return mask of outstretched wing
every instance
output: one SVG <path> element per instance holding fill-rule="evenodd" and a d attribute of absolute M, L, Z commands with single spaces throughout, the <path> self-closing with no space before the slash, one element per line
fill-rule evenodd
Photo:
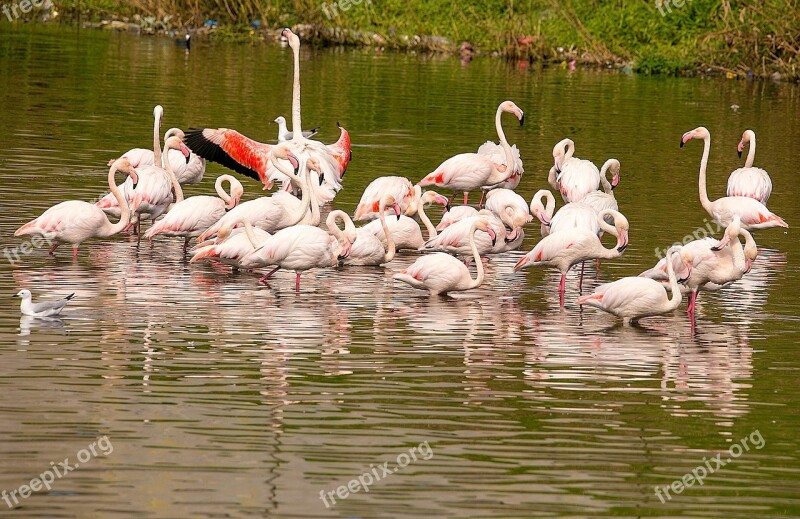
<path fill-rule="evenodd" d="M 260 181 L 266 186 L 272 185 L 267 175 L 271 150 L 271 146 L 251 139 L 234 130 L 223 128 L 218 129 L 202 128 L 198 129 L 194 128 L 186 132 L 185 143 L 194 153 L 201 157 L 218 163 L 241 174 Z"/>

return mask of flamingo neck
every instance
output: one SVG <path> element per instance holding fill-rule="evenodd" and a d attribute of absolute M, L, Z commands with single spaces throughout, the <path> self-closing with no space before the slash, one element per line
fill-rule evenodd
<path fill-rule="evenodd" d="M 154 165 L 158 167 L 163 167 L 160 133 L 161 114 L 157 112 L 157 114 L 154 118 L 153 141 L 154 161 Z"/>
<path fill-rule="evenodd" d="M 754 134 L 750 135 L 748 152 L 745 164 L 745 167 L 752 167 L 754 161 L 756 149 L 756 143 Z"/>
<path fill-rule="evenodd" d="M 175 196 L 174 204 L 176 204 L 181 202 L 185 199 L 179 182 L 172 168 L 171 162 L 169 160 L 167 156 L 167 160 L 165 162 L 165 168 L 171 182 Z M 165 148 L 167 155 L 171 148 Z"/>
<path fill-rule="evenodd" d="M 114 164 L 109 171 L 108 178 L 109 189 L 114 196 L 120 208 L 120 220 L 115 224 L 111 224 L 106 215 L 106 220 L 108 223 L 108 231 L 107 236 L 113 235 L 123 230 L 130 223 L 131 213 L 128 202 L 116 185 L 115 176 L 118 167 Z"/>
<path fill-rule="evenodd" d="M 667 307 L 668 310 L 674 310 L 679 306 L 682 300 L 682 294 L 677 279 L 672 260 L 672 253 L 668 252 L 666 260 L 671 294 Z"/>
<path fill-rule="evenodd" d="M 245 219 L 241 219 L 239 223 L 244 225 L 246 235 L 251 244 L 254 249 L 258 249 L 262 245 L 255 236 L 254 232 L 253 227 L 249 220 Z"/>
<path fill-rule="evenodd" d="M 710 135 L 706 135 L 704 138 L 704 145 L 703 154 L 701 160 L 699 175 L 699 182 L 698 186 L 701 205 L 710 213 L 711 205 L 707 192 L 707 186 L 706 177 L 707 165 L 710 152 Z"/>
<path fill-rule="evenodd" d="M 292 45 L 294 64 L 294 69 L 292 107 L 292 124 L 293 136 L 292 140 L 296 142 L 302 142 L 301 107 L 300 78 L 300 49 L 298 44 L 296 47 Z"/>
<path fill-rule="evenodd" d="M 379 205 L 379 218 L 383 232 L 386 238 L 387 247 L 384 256 L 384 262 L 389 262 L 394 258 L 396 251 L 395 242 L 386 222 L 385 216 L 386 204 L 385 199 L 382 199 Z"/>
<path fill-rule="evenodd" d="M 601 248 L 604 250 L 604 258 L 613 258 L 620 255 L 619 247 L 622 246 L 621 236 L 619 230 L 616 226 L 616 217 L 615 220 L 615 225 L 613 226 L 604 221 L 603 216 L 599 216 L 598 219 L 602 232 L 608 233 L 617 238 L 617 241 L 615 245 L 609 248 L 605 247 L 600 241 Z"/>
<path fill-rule="evenodd" d="M 600 171 L 600 181 L 603 191 L 607 194 L 612 194 L 612 187 L 611 183 L 607 179 L 607 175 L 609 167 L 609 162 L 606 162 L 602 167 Z"/>
<path fill-rule="evenodd" d="M 503 173 L 504 177 L 501 181 L 505 181 L 513 175 L 515 168 L 515 163 L 511 147 L 507 141 L 502 125 L 501 118 L 503 111 L 499 106 L 496 113 L 496 119 L 495 121 L 496 129 L 500 143 L 504 150 L 506 162 L 506 168 Z"/>
<path fill-rule="evenodd" d="M 425 227 L 428 235 L 428 242 L 434 238 L 438 235 L 437 231 L 435 227 L 432 223 L 430 219 L 425 212 L 424 207 L 424 201 L 421 200 L 419 204 L 418 210 L 418 214 L 420 219 Z"/>
<path fill-rule="evenodd" d="M 216 179 L 215 184 L 215 190 L 218 195 L 225 203 L 227 207 L 231 206 L 233 199 L 222 187 L 222 184 L 226 181 L 228 181 L 231 193 L 233 188 L 233 183 L 231 178 L 227 175 L 222 175 Z"/>
<path fill-rule="evenodd" d="M 469 234 L 469 244 L 471 248 L 474 260 L 476 264 L 477 274 L 476 278 L 473 281 L 470 274 L 471 281 L 469 285 L 469 289 L 476 288 L 482 284 L 485 274 L 483 264 L 475 242 L 475 234 L 477 231 L 477 225 L 478 219 L 471 226 Z"/>

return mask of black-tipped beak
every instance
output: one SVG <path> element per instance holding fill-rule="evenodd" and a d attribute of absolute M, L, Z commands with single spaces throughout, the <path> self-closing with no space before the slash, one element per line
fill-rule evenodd
<path fill-rule="evenodd" d="M 451 204 L 449 200 L 448 201 L 445 206 L 445 212 L 449 212 L 451 209 Z"/>
<path fill-rule="evenodd" d="M 683 148 L 685 143 L 684 142 L 683 137 L 681 137 L 680 142 L 680 148 Z"/>
<path fill-rule="evenodd" d="M 520 119 L 520 126 L 523 126 L 524 124 L 525 117 L 524 112 L 522 116 Z"/>
<path fill-rule="evenodd" d="M 336 122 L 337 128 L 341 128 L 340 122 L 338 121 Z"/>
<path fill-rule="evenodd" d="M 628 244 L 626 243 L 617 248 L 618 252 L 622 252 L 627 248 Z"/>
<path fill-rule="evenodd" d="M 710 250 L 714 251 L 718 251 L 722 250 L 723 246 L 722 246 L 716 245 L 718 246 L 712 246 Z"/>
<path fill-rule="evenodd" d="M 611 187 L 612 192 L 616 187 L 617 186 L 612 184 Z"/>
<path fill-rule="evenodd" d="M 401 214 L 397 214 L 396 217 L 397 220 L 399 221 L 402 215 Z"/>
<path fill-rule="evenodd" d="M 133 184 L 133 189 L 136 189 L 137 185 L 138 187 L 138 182 Z"/>
<path fill-rule="evenodd" d="M 742 151 L 737 150 L 738 157 L 741 158 L 742 156 Z"/>
<path fill-rule="evenodd" d="M 186 154 L 185 159 L 186 164 L 188 164 L 190 160 L 191 155 L 187 155 Z"/>
<path fill-rule="evenodd" d="M 690 273 L 687 277 L 678 279 L 678 283 L 685 283 L 689 278 L 691 274 Z"/>

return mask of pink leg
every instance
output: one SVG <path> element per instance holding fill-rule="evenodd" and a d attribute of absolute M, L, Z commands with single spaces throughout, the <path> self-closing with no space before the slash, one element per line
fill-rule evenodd
<path fill-rule="evenodd" d="M 599 272 L 600 266 L 601 263 L 599 258 L 597 258 L 596 261 L 596 268 Z"/>
<path fill-rule="evenodd" d="M 691 293 L 687 310 L 687 314 L 694 315 L 695 309 L 695 304 L 697 296 L 697 292 L 696 290 Z"/>
<path fill-rule="evenodd" d="M 296 274 L 296 282 L 295 287 L 297 292 L 299 292 L 300 286 L 300 277 L 301 275 L 299 271 Z"/>
<path fill-rule="evenodd" d="M 579 291 L 582 295 L 582 284 L 584 275 L 585 261 L 581 263 L 581 270 L 579 280 Z"/>
<path fill-rule="evenodd" d="M 186 255 L 190 239 L 191 238 L 187 236 L 185 239 L 183 246 L 183 254 Z"/>
<path fill-rule="evenodd" d="M 566 278 L 566 274 L 562 274 L 559 286 L 559 302 L 561 308 L 562 306 L 563 309 L 564 304 L 565 288 Z"/>
<path fill-rule="evenodd" d="M 75 258 L 77 258 L 78 252 L 78 246 L 76 245 L 74 246 L 73 247 L 73 253 L 72 257 Z"/>
<path fill-rule="evenodd" d="M 49 249 L 48 254 L 53 256 L 56 249 L 56 248 L 60 246 L 60 243 L 57 242 Z"/>
<path fill-rule="evenodd" d="M 464 205 L 467 205 L 468 203 L 469 194 L 468 192 L 464 192 Z"/>
<path fill-rule="evenodd" d="M 260 283 L 262 283 L 271 277 L 276 271 L 280 269 L 280 267 L 278 266 L 274 268 L 274 269 L 270 271 L 264 276 L 257 281 Z"/>
<path fill-rule="evenodd" d="M 479 205 L 478 210 L 483 209 L 483 205 L 485 201 L 486 195 L 486 191 L 483 191 L 482 189 L 482 195 L 479 202 Z"/>

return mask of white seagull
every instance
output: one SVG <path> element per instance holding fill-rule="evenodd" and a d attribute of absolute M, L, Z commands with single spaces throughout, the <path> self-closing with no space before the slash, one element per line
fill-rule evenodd
<path fill-rule="evenodd" d="M 63 298 L 55 301 L 48 301 L 36 303 L 32 303 L 32 295 L 30 291 L 26 289 L 22 289 L 14 296 L 22 298 L 20 309 L 22 314 L 35 317 L 47 317 L 59 315 L 67 303 L 76 295 L 73 293 Z"/>

